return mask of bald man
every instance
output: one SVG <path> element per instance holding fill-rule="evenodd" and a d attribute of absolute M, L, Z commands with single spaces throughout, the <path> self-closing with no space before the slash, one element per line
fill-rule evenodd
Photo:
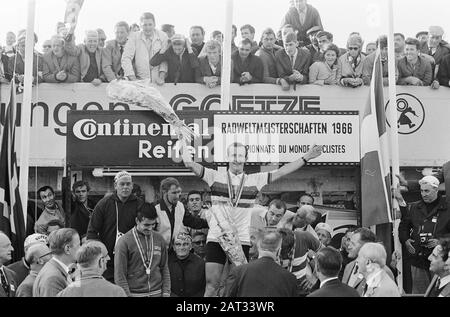
<path fill-rule="evenodd" d="M 359 271 L 364 277 L 366 279 L 367 287 L 363 294 L 363 297 L 400 297 L 401 295 L 397 286 L 393 280 L 386 272 L 384 268 L 386 265 L 386 251 L 383 245 L 379 243 L 370 243 L 370 242 L 363 245 L 359 251 L 357 260 Z"/>
<path fill-rule="evenodd" d="M 102 275 L 107 268 L 107 263 L 110 259 L 108 252 L 104 244 L 99 241 L 88 241 L 87 243 L 83 244 L 77 252 L 76 259 L 81 278 L 72 283 L 58 294 L 57 297 L 126 297 L 124 290 L 120 287 L 111 283 L 104 279 Z"/>
<path fill-rule="evenodd" d="M 36 243 L 31 245 L 26 252 L 25 259 L 28 264 L 29 262 L 30 270 L 29 274 L 18 287 L 16 297 L 33 297 L 33 287 L 36 277 L 43 267 L 52 257 L 51 251 L 47 245 L 43 243 Z"/>
<path fill-rule="evenodd" d="M 11 270 L 4 266 L 4 264 L 10 261 L 12 257 L 12 252 L 14 249 L 8 236 L 0 231 L 0 297 L 15 297 L 16 290 L 17 286 L 15 273 Z"/>

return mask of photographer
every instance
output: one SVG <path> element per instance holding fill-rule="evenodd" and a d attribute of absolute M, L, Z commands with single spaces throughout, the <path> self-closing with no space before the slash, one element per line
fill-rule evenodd
<path fill-rule="evenodd" d="M 402 244 L 403 244 L 409 253 L 405 255 L 409 258 L 411 265 L 412 281 L 413 279 L 412 293 L 425 293 L 427 286 L 431 280 L 429 269 L 430 262 L 428 258 L 434 248 L 438 243 L 438 239 L 444 235 L 450 233 L 450 215 L 445 197 L 438 194 L 439 180 L 433 176 L 425 176 L 419 181 L 422 199 L 421 200 L 410 204 L 406 207 L 402 207 L 402 219 L 399 228 L 399 237 Z"/>

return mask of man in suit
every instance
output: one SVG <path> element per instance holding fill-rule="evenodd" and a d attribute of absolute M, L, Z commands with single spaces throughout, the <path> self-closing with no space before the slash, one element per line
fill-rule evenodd
<path fill-rule="evenodd" d="M 74 83 L 80 81 L 80 66 L 78 58 L 70 56 L 64 51 L 65 41 L 62 37 L 58 36 L 53 36 L 51 40 L 52 42 L 52 50 L 48 53 L 44 55 L 43 60 L 44 63 L 43 68 L 43 77 L 45 82 L 52 83 Z"/>
<path fill-rule="evenodd" d="M 278 76 L 284 79 L 296 89 L 296 84 L 307 84 L 308 82 L 309 68 L 311 64 L 311 56 L 308 49 L 302 48 L 298 48 L 298 42 L 295 33 L 289 33 L 283 38 L 284 50 L 280 50 L 275 53 L 275 57 Z"/>
<path fill-rule="evenodd" d="M 400 297 L 401 295 L 397 286 L 393 280 L 388 275 L 384 269 L 386 265 L 386 250 L 382 244 L 369 242 L 363 245 L 359 251 L 357 261 L 359 269 L 367 282 L 363 295 L 365 297 Z"/>
<path fill-rule="evenodd" d="M 105 47 L 102 51 L 102 57 L 101 61 L 102 65 L 102 69 L 108 83 L 112 81 L 112 80 L 120 78 L 124 76 L 124 72 L 122 67 L 121 60 L 125 45 L 127 41 L 130 30 L 129 26 L 126 22 L 122 21 L 115 24 L 115 39 L 107 42 Z"/>
<path fill-rule="evenodd" d="M 260 58 L 251 53 L 252 43 L 249 39 L 245 38 L 239 43 L 239 47 L 238 51 L 232 54 L 232 82 L 237 83 L 241 85 L 255 83 L 262 83 L 263 81 L 264 69 L 263 64 Z"/>
<path fill-rule="evenodd" d="M 276 262 L 281 250 L 282 240 L 281 234 L 266 227 L 262 232 L 257 242 L 259 256 L 258 260 L 233 268 L 228 278 L 227 282 L 226 297 L 295 297 L 297 293 L 296 279 L 294 275 L 283 268 Z"/>
<path fill-rule="evenodd" d="M 430 265 L 430 272 L 435 275 L 430 286 L 431 286 L 431 291 L 426 293 L 425 297 L 450 297 L 450 266 L 445 263 L 449 261 L 450 243 L 450 238 L 444 238 L 440 240 L 438 245 L 434 248 L 432 253 L 429 257 Z"/>
<path fill-rule="evenodd" d="M 46 263 L 37 276 L 33 286 L 33 297 L 54 297 L 71 283 L 71 279 L 69 275 L 70 266 L 74 264 L 76 259 L 76 253 L 80 246 L 80 238 L 76 230 L 69 228 L 65 228 L 54 231 L 50 234 L 49 239 L 50 249 L 53 254 L 53 258 Z"/>
<path fill-rule="evenodd" d="M 320 281 L 320 288 L 307 296 L 308 297 L 360 297 L 357 291 L 353 288 L 341 282 L 338 277 L 339 272 L 342 265 L 342 257 L 338 250 L 331 247 L 325 247 L 316 253 L 315 263 L 316 273 Z"/>
<path fill-rule="evenodd" d="M 366 228 L 359 228 L 354 231 L 350 238 L 350 240 L 347 247 L 348 251 L 348 257 L 353 260 L 346 265 L 344 272 L 342 282 L 352 287 L 357 290 L 360 295 L 362 295 L 366 284 L 366 280 L 362 274 L 358 265 L 357 258 L 361 248 L 367 243 L 375 243 L 377 239 L 376 235 L 370 230 Z M 393 281 L 394 277 L 391 271 L 387 266 L 383 266 L 383 268 Z"/>
<path fill-rule="evenodd" d="M 281 23 L 281 27 L 287 24 L 291 24 L 297 32 L 298 36 L 298 40 L 302 46 L 310 44 L 310 41 L 306 33 L 311 27 L 317 26 L 323 28 L 320 15 L 317 9 L 307 3 L 307 0 L 293 0 L 293 6 L 291 6 L 286 14 L 283 18 Z"/>
<path fill-rule="evenodd" d="M 16 290 L 17 286 L 15 274 L 13 271 L 4 266 L 5 263 L 9 262 L 12 258 L 11 254 L 14 249 L 12 246 L 11 242 L 7 235 L 0 231 L 0 297 L 15 297 Z"/>
<path fill-rule="evenodd" d="M 195 69 L 195 79 L 196 83 L 205 84 L 209 88 L 213 88 L 221 84 L 221 43 L 215 40 L 211 40 L 204 44 L 206 56 L 199 57 L 199 67 Z"/>

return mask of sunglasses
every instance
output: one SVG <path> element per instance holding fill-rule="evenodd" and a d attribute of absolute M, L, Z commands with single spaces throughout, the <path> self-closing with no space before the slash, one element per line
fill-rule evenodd
<path fill-rule="evenodd" d="M 198 240 L 200 241 L 194 241 L 191 243 L 198 245 L 204 244 L 202 245 L 206 244 L 206 241 L 202 240 Z"/>
<path fill-rule="evenodd" d="M 357 47 L 350 47 L 347 49 L 352 50 L 358 50 L 361 48 Z"/>
<path fill-rule="evenodd" d="M 51 48 L 51 45 L 44 45 L 43 48 Z"/>
<path fill-rule="evenodd" d="M 39 257 L 38 260 L 43 258 L 49 255 L 52 255 L 53 254 L 52 250 L 51 252 L 45 254 Z"/>

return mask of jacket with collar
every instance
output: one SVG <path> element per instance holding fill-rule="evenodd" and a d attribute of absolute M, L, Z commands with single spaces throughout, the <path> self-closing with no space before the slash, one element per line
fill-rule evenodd
<path fill-rule="evenodd" d="M 276 60 L 275 54 L 283 48 L 277 46 L 271 51 L 261 46 L 255 54 L 256 56 L 260 57 L 263 64 L 264 69 L 263 82 L 265 83 L 276 84 L 278 78 L 279 78 L 277 69 Z"/>
<path fill-rule="evenodd" d="M 366 58 L 363 54 L 358 55 L 359 61 L 357 61 L 357 64 L 355 69 L 353 69 L 353 68 L 350 61 L 349 62 L 350 57 L 350 53 L 348 52 L 338 58 L 338 66 L 339 64 L 338 71 L 338 77 L 337 79 L 339 83 L 341 83 L 341 79 L 346 78 L 362 78 L 362 74 L 364 62 Z"/>
<path fill-rule="evenodd" d="M 184 205 L 180 202 L 178 202 L 173 212 L 175 212 L 175 217 L 174 228 L 172 228 L 168 215 L 169 210 L 164 200 L 162 198 L 155 206 L 158 216 L 159 222 L 157 231 L 161 234 L 168 246 L 172 244 L 173 239 L 181 232 L 185 232 L 185 226 L 195 229 L 199 229 L 208 228 L 207 221 L 191 214 L 191 213 L 185 211 Z"/>
<path fill-rule="evenodd" d="M 299 42 L 304 42 L 299 44 L 307 45 L 311 43 L 306 33 L 308 30 L 314 26 L 318 26 L 323 28 L 320 15 L 317 9 L 307 3 L 307 9 L 305 18 L 303 26 L 300 22 L 300 18 L 298 10 L 294 7 L 290 7 L 288 11 L 283 18 L 281 24 L 280 29 L 287 24 L 291 24 L 296 31 L 297 29 L 297 37 Z"/>
<path fill-rule="evenodd" d="M 169 261 L 168 263 L 170 272 L 171 284 L 171 292 L 173 297 L 177 296 L 184 297 L 203 297 L 204 295 L 206 283 L 205 272 L 205 261 L 197 255 L 190 253 L 187 258 L 183 260 L 179 260 L 174 252 L 169 252 Z"/>
<path fill-rule="evenodd" d="M 102 51 L 102 70 L 107 82 L 110 82 L 115 79 L 119 77 L 119 72 L 122 68 L 121 59 L 122 59 L 122 55 L 120 51 L 120 44 L 115 40 L 111 40 L 106 42 L 106 44 Z M 125 49 L 125 44 L 123 44 L 123 49 Z"/>
<path fill-rule="evenodd" d="M 57 294 L 64 289 L 69 285 L 68 272 L 64 271 L 63 267 L 52 258 L 46 263 L 37 276 L 33 286 L 33 297 L 56 297 Z"/>
<path fill-rule="evenodd" d="M 125 292 L 128 296 L 145 297 L 153 297 L 170 296 L 170 274 L 168 264 L 168 255 L 167 246 L 162 236 L 156 232 L 152 232 L 153 245 L 148 241 L 152 238 L 146 238 L 142 233 L 137 232 L 139 240 L 144 249 L 148 243 L 149 251 L 153 255 L 150 267 L 150 275 L 148 276 L 140 254 L 140 252 L 133 233 L 134 227 L 121 238 L 120 238 L 115 248 L 115 257 L 114 280 L 115 284 L 123 288 Z"/>
<path fill-rule="evenodd" d="M 22 259 L 7 266 L 7 267 L 15 273 L 15 280 L 18 286 L 19 285 L 25 280 L 25 279 L 29 273 L 30 268 L 28 264 L 29 263 L 26 263 L 24 258 L 22 258 Z"/>
<path fill-rule="evenodd" d="M 296 84 L 308 84 L 309 70 L 312 61 L 311 56 L 308 50 L 304 48 L 297 48 L 297 55 L 294 63 L 294 69 L 300 72 L 303 76 L 303 80 Z M 291 82 L 288 77 L 293 74 L 293 72 L 291 60 L 284 49 L 277 51 L 275 55 L 276 59 L 276 65 L 279 77 L 283 78 L 292 85 L 295 82 Z"/>
<path fill-rule="evenodd" d="M 216 70 L 214 73 L 213 70 L 212 70 L 207 56 L 203 56 L 198 58 L 199 62 L 199 67 L 195 69 L 195 82 L 201 84 L 205 84 L 204 79 L 204 77 L 210 77 L 215 76 L 219 78 L 219 82 L 218 82 L 220 85 L 221 72 L 222 64 L 220 60 L 218 64 L 217 65 Z"/>
<path fill-rule="evenodd" d="M 166 52 L 162 54 L 158 52 L 158 53 L 153 56 L 150 61 L 151 66 L 155 67 L 162 64 L 163 62 L 167 62 L 168 68 L 166 79 L 166 83 L 191 83 L 195 82 L 195 71 L 199 66 L 197 55 L 194 48 L 192 53 L 188 53 L 186 48 L 181 56 L 181 57 L 174 52 L 173 47 L 169 47 Z"/>
<path fill-rule="evenodd" d="M 17 288 L 19 284 L 16 281 L 16 274 L 10 269 L 3 265 L 1 268 L 2 269 L 6 276 L 7 282 L 9 286 L 9 297 L 15 297 L 16 295 Z M 0 283 L 0 298 L 2 297 L 6 297 L 6 294 L 3 288 Z"/>
<path fill-rule="evenodd" d="M 15 58 L 14 56 L 8 60 L 7 70 L 10 72 L 7 79 L 11 80 L 14 69 L 16 74 L 20 75 L 24 75 L 25 71 L 25 63 L 23 58 L 21 54 L 17 53 Z M 43 78 L 42 79 L 43 65 L 43 56 L 33 51 L 33 69 L 32 73 L 34 78 L 33 82 L 38 83 L 42 82 Z M 18 83 L 18 80 L 15 81 Z M 14 64 L 15 61 L 15 66 Z"/>
<path fill-rule="evenodd" d="M 145 35 L 141 32 L 135 32 L 130 34 L 126 45 L 125 46 L 121 61 L 125 77 L 135 75 L 137 79 L 150 79 L 153 84 L 159 76 L 160 71 L 167 73 L 168 67 L 167 62 L 164 62 L 157 66 L 151 66 L 150 63 L 151 58 L 161 50 L 166 48 L 168 44 L 168 38 L 165 32 L 155 30 L 150 53 L 147 48 L 144 39 Z"/>
<path fill-rule="evenodd" d="M 388 275 L 385 270 L 381 270 L 379 274 L 375 277 L 374 284 L 369 286 L 367 283 L 367 289 L 362 296 L 366 297 L 400 297 L 401 295 L 398 288 L 396 284 Z"/>
<path fill-rule="evenodd" d="M 308 297 L 360 297 L 357 291 L 353 288 L 343 283 L 337 278 L 326 282 L 317 290 L 306 296 Z"/>
<path fill-rule="evenodd" d="M 260 58 L 256 56 L 251 52 L 243 62 L 241 58 L 238 51 L 232 54 L 232 71 L 233 69 L 232 78 L 232 82 L 241 84 L 240 79 L 242 72 L 249 72 L 252 77 L 251 81 L 247 83 L 263 83 L 263 73 L 264 71 L 262 62 Z"/>
<path fill-rule="evenodd" d="M 81 76 L 81 81 L 85 77 L 89 69 L 90 65 L 90 56 L 87 49 L 85 44 L 75 45 L 73 37 L 72 36 L 72 41 L 67 41 L 65 44 L 65 50 L 69 55 L 76 56 L 79 60 Z M 98 47 L 95 53 L 96 63 L 97 63 L 98 79 L 101 79 L 103 82 L 106 79 L 103 73 L 102 66 L 102 48 Z"/>
<path fill-rule="evenodd" d="M 116 224 L 118 223 L 118 230 L 123 234 L 124 234 L 133 228 L 136 224 L 135 220 L 137 215 L 137 211 L 142 205 L 144 202 L 133 194 L 124 203 L 119 199 L 116 193 L 103 197 L 96 205 L 90 219 L 87 232 L 87 239 L 99 240 L 105 244 L 111 259 L 107 264 L 107 269 L 104 274 L 105 278 L 111 281 L 114 273 L 114 258 L 113 256 L 116 239 Z M 117 203 L 118 217 L 118 222 L 116 219 L 116 205 Z"/>
<path fill-rule="evenodd" d="M 44 61 L 43 69 L 43 77 L 45 82 L 52 83 L 62 83 L 56 78 L 56 74 L 60 71 L 64 70 L 68 75 L 64 83 L 74 83 L 80 81 L 80 66 L 78 57 L 71 56 L 66 53 L 65 52 L 61 60 L 61 64 L 58 64 L 57 58 L 52 51 L 51 51 L 43 55 L 43 63 Z"/>
<path fill-rule="evenodd" d="M 428 214 L 427 207 L 423 200 L 418 201 L 410 204 L 406 207 L 401 207 L 402 217 L 398 230 L 400 242 L 403 244 L 409 239 L 415 240 L 414 241 L 413 245 L 416 250 L 416 255 L 407 254 L 411 261 L 412 265 L 426 269 L 429 267 L 428 255 L 421 256 L 417 254 L 422 248 L 420 245 L 420 237 L 419 235 L 421 226 L 426 222 L 430 223 L 434 226 L 434 230 L 433 238 L 438 239 L 446 234 L 450 233 L 450 213 L 446 204 L 446 196 L 438 196 L 439 202 L 433 209 L 430 214 Z M 428 249 L 428 252 L 431 253 L 432 249 Z"/>

